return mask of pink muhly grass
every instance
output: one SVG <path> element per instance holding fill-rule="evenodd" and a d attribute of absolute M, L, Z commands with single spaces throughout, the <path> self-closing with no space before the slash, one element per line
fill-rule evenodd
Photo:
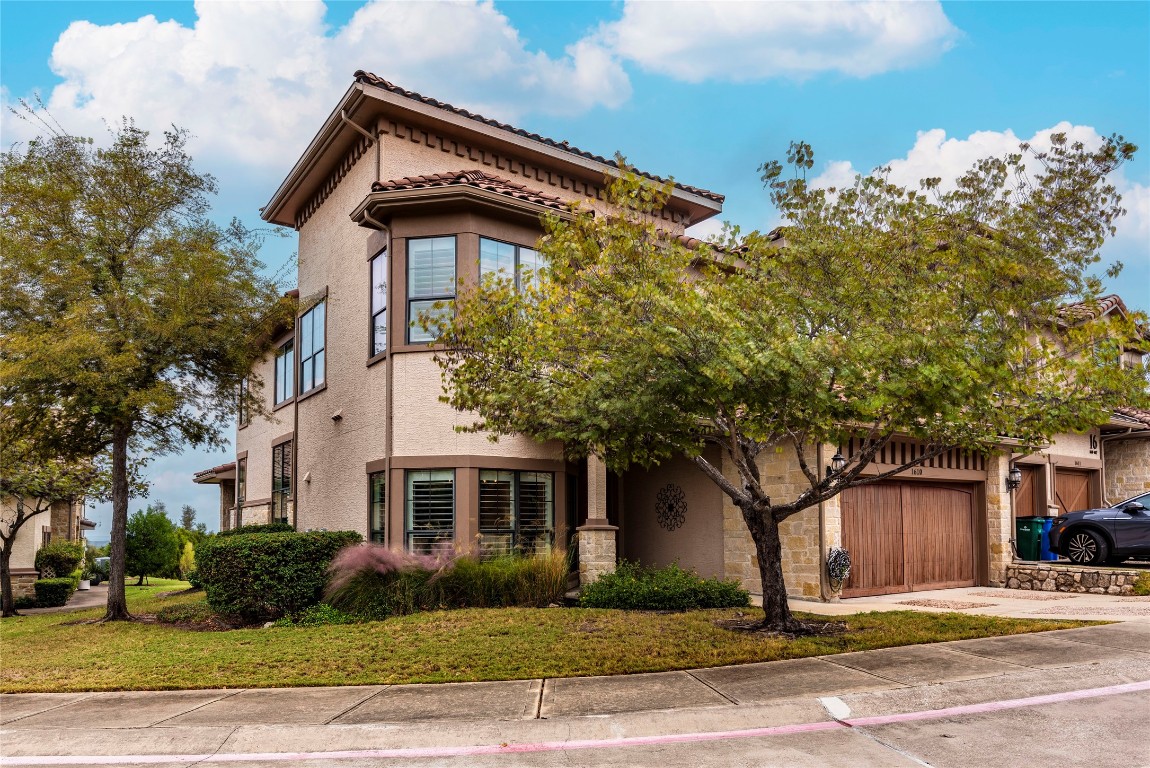
<path fill-rule="evenodd" d="M 422 571 L 433 573 L 432 581 L 454 566 L 458 556 L 450 546 L 440 548 L 435 555 L 420 555 L 392 550 L 382 544 L 364 543 L 346 547 L 339 552 L 329 565 L 327 593 L 332 594 L 344 588 L 356 577 L 366 572 L 373 572 L 381 576 L 399 572 Z"/>

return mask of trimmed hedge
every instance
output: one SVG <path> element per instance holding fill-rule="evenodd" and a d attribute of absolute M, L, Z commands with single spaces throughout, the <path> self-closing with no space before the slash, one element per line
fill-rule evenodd
<path fill-rule="evenodd" d="M 46 578 L 61 577 L 70 573 L 79 567 L 84 558 L 85 550 L 81 541 L 59 541 L 43 545 L 36 553 L 34 567 Z"/>
<path fill-rule="evenodd" d="M 37 607 L 56 607 L 65 605 L 76 589 L 76 581 L 69 577 L 39 579 L 34 584 Z"/>
<path fill-rule="evenodd" d="M 220 531 L 215 535 L 218 537 L 227 537 L 235 535 L 243 535 L 255 533 L 282 533 L 295 532 L 295 528 L 291 524 L 278 522 L 278 523 L 245 525 L 240 527 Z"/>
<path fill-rule="evenodd" d="M 614 573 L 601 575 L 595 582 L 582 588 L 580 602 L 581 607 L 639 610 L 669 610 L 678 611 L 711 608 L 745 607 L 750 605 L 750 594 L 733 580 L 704 579 L 673 564 L 661 569 L 644 568 L 637 563 L 620 562 Z"/>
<path fill-rule="evenodd" d="M 220 614 L 235 616 L 248 621 L 276 619 L 287 614 L 297 613 L 320 602 L 325 582 L 326 568 L 340 549 L 362 541 L 360 534 L 350 531 L 300 533 L 292 531 L 216 537 L 206 540 L 196 551 L 196 569 L 199 581 L 203 584 L 208 604 Z"/>

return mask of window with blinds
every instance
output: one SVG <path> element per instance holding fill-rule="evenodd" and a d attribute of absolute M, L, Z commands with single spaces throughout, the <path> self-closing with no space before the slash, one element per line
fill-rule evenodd
<path fill-rule="evenodd" d="M 386 316 L 387 294 L 387 254 L 384 250 L 371 259 L 371 331 L 370 356 L 379 355 L 386 351 Z"/>
<path fill-rule="evenodd" d="M 545 264 L 543 257 L 534 249 L 485 238 L 480 238 L 480 270 L 481 278 L 489 274 L 502 274 L 507 277 L 513 277 L 517 288 L 521 289 L 536 282 L 538 274 Z"/>
<path fill-rule="evenodd" d="M 292 470 L 292 442 L 288 441 L 273 447 L 272 488 L 272 522 L 289 523 L 289 501 L 291 494 Z"/>
<path fill-rule="evenodd" d="M 452 546 L 454 537 L 455 501 L 454 492 L 455 474 L 453 470 L 406 470 L 405 509 L 406 525 L 405 538 L 408 551 L 421 554 L 433 554 L 441 548 Z"/>
<path fill-rule="evenodd" d="M 428 312 L 433 318 L 446 316 L 453 311 L 451 303 L 455 296 L 456 266 L 456 237 L 442 237 L 407 239 L 407 274 L 408 278 L 407 307 L 408 341 L 414 343 L 435 341 L 439 335 L 437 323 L 433 322 L 425 329 L 419 321 L 420 312 Z M 447 305 L 436 309 L 436 304 L 443 302 Z"/>
<path fill-rule="evenodd" d="M 381 472 L 369 474 L 369 520 L 370 540 L 375 543 L 386 544 L 386 473 Z"/>
<path fill-rule="evenodd" d="M 479 527 L 481 535 L 481 554 L 488 557 L 509 554 L 538 554 L 550 551 L 554 530 L 554 477 L 553 473 L 501 470 L 480 470 Z"/>

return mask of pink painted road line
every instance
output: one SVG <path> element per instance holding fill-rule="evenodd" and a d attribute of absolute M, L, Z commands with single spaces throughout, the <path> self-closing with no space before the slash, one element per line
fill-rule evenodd
<path fill-rule="evenodd" d="M 1088 699 L 1150 690 L 1150 680 L 1140 682 L 942 709 L 878 716 L 739 730 L 622 738 L 514 744 L 313 752 L 231 753 L 167 755 L 64 756 L 0 757 L 1 766 L 45 766 L 79 764 L 92 765 L 140 765 L 164 763 L 293 762 L 308 760 L 336 760 L 441 758 L 597 749 L 715 741 L 780 736 L 886 724 L 937 719 Z"/>

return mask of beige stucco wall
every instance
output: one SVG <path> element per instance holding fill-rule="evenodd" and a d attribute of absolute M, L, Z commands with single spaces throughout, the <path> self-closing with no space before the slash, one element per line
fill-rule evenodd
<path fill-rule="evenodd" d="M 51 513 L 46 511 L 27 520 L 21 527 L 12 545 L 12 554 L 10 563 L 13 570 L 30 569 L 34 567 L 35 554 L 43 542 L 42 527 L 50 525 Z M 7 532 L 8 521 L 14 520 L 16 516 L 16 501 L 11 498 L 5 498 L 0 501 L 0 525 L 4 525 Z"/>
<path fill-rule="evenodd" d="M 685 458 L 676 457 L 648 470 L 636 469 L 627 472 L 622 478 L 623 500 L 623 525 L 625 532 L 623 557 L 646 564 L 660 566 L 674 562 L 705 577 L 724 577 L 722 524 L 722 491 L 694 465 Z M 680 527 L 670 530 L 660 526 L 656 510 L 658 492 L 672 484 L 682 489 L 686 504 L 685 520 Z M 710 451 L 710 459 L 719 462 L 718 451 Z"/>
<path fill-rule="evenodd" d="M 1150 437 L 1144 436 L 1125 439 L 1106 440 L 1103 447 L 1105 463 L 1104 493 L 1107 501 L 1113 504 L 1143 493 L 1150 492 Z"/>
<path fill-rule="evenodd" d="M 290 404 L 272 412 L 274 395 L 274 350 L 254 368 L 262 380 L 261 390 L 256 394 L 261 397 L 269 414 L 262 417 L 253 417 L 249 425 L 237 428 L 236 445 L 237 455 L 247 451 L 247 471 L 246 498 L 252 501 L 265 500 L 271 497 L 272 442 L 275 438 L 292 430 L 292 405 Z M 244 519 L 245 525 L 250 520 L 246 513 Z"/>
<path fill-rule="evenodd" d="M 1100 458 L 1099 443 L 1099 429 L 1093 429 L 1081 434 L 1067 433 L 1053 435 L 1050 446 L 1040 451 L 1035 455 L 1044 456 L 1052 456 L 1071 457 L 1096 460 Z"/>

